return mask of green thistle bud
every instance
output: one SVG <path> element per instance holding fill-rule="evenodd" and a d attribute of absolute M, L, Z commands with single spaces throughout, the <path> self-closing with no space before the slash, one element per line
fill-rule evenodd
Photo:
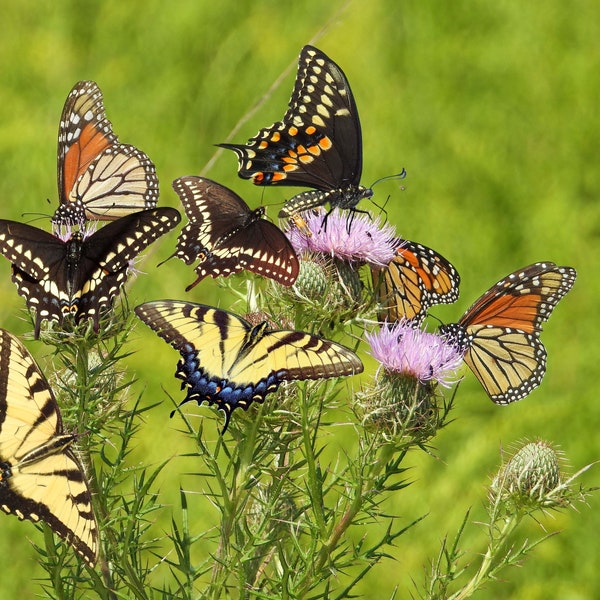
<path fill-rule="evenodd" d="M 382 435 L 387 441 L 402 436 L 408 436 L 412 439 L 424 442 L 434 436 L 441 425 L 442 411 L 435 385 L 410 377 L 394 374 L 390 375 L 383 373 L 378 379 L 376 387 L 369 392 L 359 395 L 359 401 L 363 414 L 362 423 L 365 429 Z"/>
<path fill-rule="evenodd" d="M 300 261 L 300 271 L 297 279 L 294 285 L 295 290 L 304 297 L 310 300 L 323 300 L 328 287 L 328 278 L 327 267 L 319 261 L 307 260 Z"/>
<path fill-rule="evenodd" d="M 526 444 L 511 457 L 502 467 L 492 483 L 491 491 L 494 496 L 499 495 L 506 499 L 510 499 L 519 504 L 538 503 L 545 500 L 546 496 L 560 484 L 561 478 L 559 454 L 551 445 L 541 440 Z"/>

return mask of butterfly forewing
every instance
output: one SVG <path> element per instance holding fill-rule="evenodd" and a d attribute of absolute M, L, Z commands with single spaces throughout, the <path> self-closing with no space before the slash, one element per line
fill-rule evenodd
<path fill-rule="evenodd" d="M 59 197 L 62 203 L 67 202 L 76 182 L 100 153 L 117 142 L 117 136 L 113 133 L 110 121 L 106 118 L 102 93 L 94 81 L 81 81 L 74 86 L 68 96 L 63 109 L 59 126 L 58 147 L 58 175 Z"/>
<path fill-rule="evenodd" d="M 553 263 L 548 262 L 533 264 L 502 279 L 476 301 L 459 322 L 465 326 L 482 323 L 504 327 L 513 327 L 528 332 L 541 331 L 543 322 L 548 319 L 552 311 L 559 301 L 573 286 L 576 276 L 575 270 L 569 267 L 558 267 Z"/>
<path fill-rule="evenodd" d="M 0 506 L 4 511 L 35 522 L 43 520 L 60 536 L 72 545 L 91 565 L 95 564 L 98 550 L 98 530 L 92 507 L 90 493 L 81 464 L 70 448 L 75 437 L 64 434 L 61 417 L 53 394 L 45 378 L 21 342 L 4 330 L 0 330 L 0 460 L 2 471 L 0 479 Z"/>
<path fill-rule="evenodd" d="M 60 121 L 58 148 L 58 182 L 60 204 L 52 220 L 58 224 L 81 224 L 87 219 L 112 220 L 128 214 L 156 206 L 158 195 L 158 181 L 153 164 L 146 154 L 132 146 L 119 143 L 105 114 L 102 93 L 94 81 L 82 81 L 74 86 L 66 101 Z"/>
<path fill-rule="evenodd" d="M 341 345 L 321 337 L 298 331 L 271 331 L 259 340 L 253 350 L 253 359 L 265 369 L 274 372 L 281 372 L 284 379 L 290 380 L 317 379 L 335 377 L 342 377 L 362 372 L 363 366 L 356 354 Z M 236 371 L 236 377 L 247 377 L 246 371 L 253 369 L 253 365 L 247 364 Z"/>
<path fill-rule="evenodd" d="M 382 320 L 395 321 L 403 319 L 412 319 L 417 323 L 421 323 L 432 305 L 455 302 L 459 294 L 460 275 L 449 261 L 432 249 L 417 243 L 406 240 L 399 241 L 396 255 L 384 269 L 372 268 L 374 283 L 384 310 L 380 317 Z"/>
<path fill-rule="evenodd" d="M 440 331 L 465 351 L 465 360 L 492 400 L 499 404 L 506 404 L 523 398 L 540 384 L 546 369 L 546 351 L 540 339 L 543 324 L 548 318 L 559 301 L 571 288 L 575 282 L 576 272 L 570 267 L 559 267 L 550 262 L 533 264 L 509 275 L 493 286 L 475 302 L 457 323 L 443 326 Z"/>
<path fill-rule="evenodd" d="M 198 278 L 185 289 L 190 289 L 206 276 L 228 276 L 246 269 L 288 286 L 293 284 L 299 273 L 299 261 L 292 246 L 281 230 L 271 223 L 262 218 L 263 209 L 251 211 L 244 201 L 231 190 L 213 181 L 197 177 L 183 177 L 174 181 L 173 186 L 180 198 L 189 221 L 180 234 L 175 255 L 188 264 L 199 261 L 195 268 Z"/>

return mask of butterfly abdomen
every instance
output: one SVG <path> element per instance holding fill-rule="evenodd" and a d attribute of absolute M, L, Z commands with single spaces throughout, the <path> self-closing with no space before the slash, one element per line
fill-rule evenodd
<path fill-rule="evenodd" d="M 350 185 L 347 187 L 334 189 L 329 191 L 311 190 L 297 194 L 287 201 L 279 213 L 279 218 L 289 218 L 299 213 L 325 204 L 329 202 L 332 208 L 337 207 L 341 209 L 354 209 L 360 200 L 373 197 L 373 192 L 371 189 L 361 185 Z"/>

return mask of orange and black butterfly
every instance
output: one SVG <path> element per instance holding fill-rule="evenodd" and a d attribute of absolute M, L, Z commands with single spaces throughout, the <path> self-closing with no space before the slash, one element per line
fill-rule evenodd
<path fill-rule="evenodd" d="M 432 249 L 420 244 L 406 240 L 399 240 L 396 255 L 385 268 L 372 267 L 374 288 L 383 307 L 380 319 L 392 322 L 410 318 L 416 325 L 421 323 L 432 305 L 455 302 L 459 294 L 460 275 L 449 261 Z"/>
<path fill-rule="evenodd" d="M 235 152 L 238 159 L 238 176 L 252 180 L 255 185 L 307 186 L 314 189 L 297 194 L 286 202 L 279 214 L 279 218 L 288 218 L 302 211 L 329 203 L 333 207 L 354 210 L 360 199 L 372 197 L 373 191 L 360 184 L 362 169 L 362 135 L 357 107 L 348 81 L 342 69 L 322 51 L 307 44 L 300 53 L 296 79 L 289 106 L 282 120 L 262 129 L 245 144 L 218 144 Z"/>
<path fill-rule="evenodd" d="M 506 404 L 522 399 L 540 384 L 546 369 L 546 350 L 540 339 L 543 323 L 547 321 L 558 302 L 572 287 L 576 278 L 575 269 L 550 262 L 533 264 L 508 275 L 489 289 L 468 309 L 458 323 L 443 325 L 439 332 L 464 352 L 464 360 L 478 379 L 493 402 L 500 404 Z"/>
<path fill-rule="evenodd" d="M 94 81 L 80 81 L 71 89 L 64 106 L 59 126 L 58 147 L 58 188 L 60 204 L 52 219 L 56 225 L 81 225 L 87 220 L 113 220 L 132 213 L 156 207 L 159 187 L 154 165 L 147 155 L 133 146 L 119 143 L 105 114 L 102 92 Z"/>

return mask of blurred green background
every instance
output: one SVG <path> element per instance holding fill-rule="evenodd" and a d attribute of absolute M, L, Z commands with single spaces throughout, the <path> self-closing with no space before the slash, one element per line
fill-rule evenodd
<path fill-rule="evenodd" d="M 132 0 L 0 2 L 0 194 L 3 218 L 31 220 L 24 213 L 52 214 L 56 204 L 56 138 L 59 118 L 66 95 L 78 79 L 95 79 L 104 93 L 108 116 L 121 140 L 145 150 L 157 165 L 163 205 L 179 205 L 169 183 L 178 176 L 203 173 L 237 190 L 252 207 L 265 202 L 273 219 L 287 193 L 285 188 L 261 190 L 237 178 L 233 153 L 217 154 L 213 144 L 228 140 L 235 125 L 245 117 L 233 139 L 241 143 L 284 114 L 292 88 L 298 52 L 305 43 L 314 43 L 340 64 L 348 76 L 360 111 L 364 141 L 364 184 L 407 168 L 407 180 L 377 184 L 375 201 L 383 205 L 401 235 L 433 247 L 452 261 L 463 277 L 458 305 L 437 308 L 434 313 L 445 321 L 456 320 L 478 295 L 504 275 L 533 261 L 548 260 L 577 267 L 578 283 L 555 312 L 542 338 L 549 352 L 548 372 L 541 388 L 524 401 L 505 408 L 494 407 L 469 372 L 460 387 L 452 422 L 436 440 L 435 456 L 417 452 L 409 457 L 414 485 L 386 507 L 407 523 L 427 511 L 428 518 L 400 538 L 391 560 L 380 564 L 359 589 L 368 598 L 387 598 L 397 585 L 399 598 L 410 597 L 445 535 L 454 533 L 468 507 L 473 507 L 472 520 L 484 519 L 485 488 L 499 463 L 500 452 L 521 439 L 542 438 L 559 444 L 574 469 L 600 458 L 600 404 L 593 386 L 600 357 L 599 326 L 600 269 L 597 259 L 600 220 L 598 155 L 600 144 L 600 4 L 591 0 L 536 3 L 471 1 L 395 0 L 273 2 Z M 597 497 L 577 513 L 555 514 L 543 524 L 562 533 L 540 547 L 522 568 L 504 572 L 505 580 L 481 592 L 477 598 L 574 599 L 600 597 Z M 156 245 L 129 291 L 129 303 L 172 297 L 230 306 L 211 278 L 186 295 L 183 288 L 196 276 L 177 259 L 157 270 L 153 266 L 174 251 L 175 232 Z M 34 578 L 42 576 L 27 538 L 42 543 L 33 526 L 1 516 L 2 597 L 30 597 L 41 591 Z M 146 390 L 145 403 L 167 400 L 161 385 L 179 400 L 178 383 L 172 378 L 177 355 L 140 324 L 130 349 L 146 348 L 129 360 Z M 191 449 L 167 415 L 167 403 L 147 414 L 146 437 L 139 440 L 139 460 L 159 460 Z M 7 261 L 0 259 L 0 326 L 19 334 L 28 330 Z M 160 478 L 161 500 L 178 506 L 179 473 L 197 473 L 203 468 L 189 459 L 177 459 Z M 473 562 L 485 543 L 482 531 L 467 539 Z M 216 510 L 197 515 L 199 532 L 215 525 Z M 184 488 L 201 495 L 203 480 L 193 475 L 183 477 Z M 39 343 L 27 344 L 38 358 L 48 351 Z M 204 430 L 217 437 L 221 417 Z M 598 480 L 594 469 L 583 478 L 588 487 Z M 540 527 L 531 521 L 527 535 L 534 536 Z M 275 89 L 269 89 L 287 68 L 287 75 Z M 207 409 L 197 409 L 201 419 L 213 414 Z M 164 514 L 164 530 L 168 530 L 170 514 Z M 379 210 L 366 201 L 361 208 Z"/>

